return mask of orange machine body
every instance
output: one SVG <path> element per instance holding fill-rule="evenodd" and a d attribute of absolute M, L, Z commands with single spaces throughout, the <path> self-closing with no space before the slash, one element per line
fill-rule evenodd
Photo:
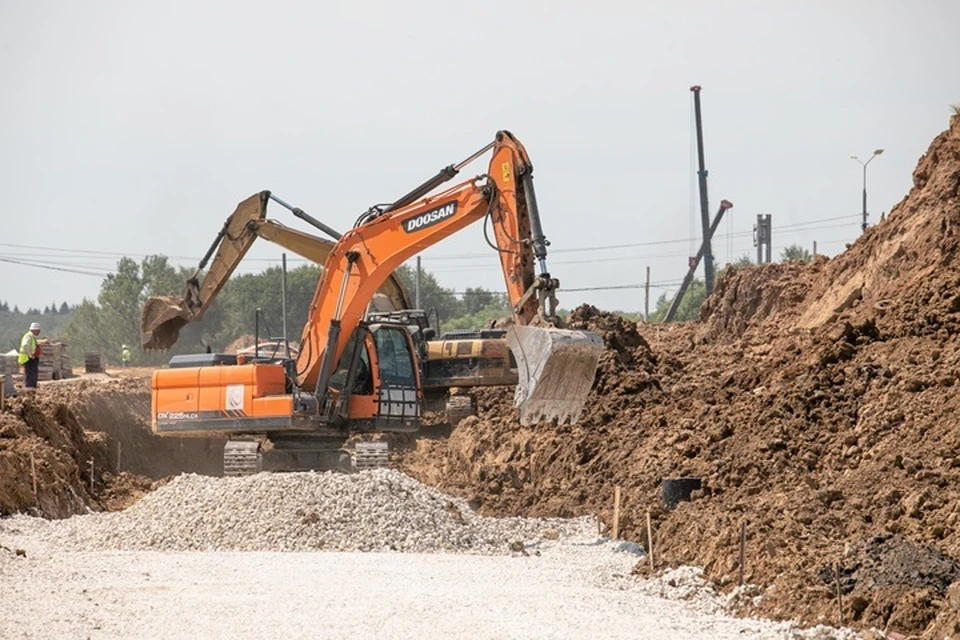
<path fill-rule="evenodd" d="M 486 218 L 487 240 L 498 252 L 515 323 L 526 326 L 541 312 L 533 291 L 559 284 L 535 273 L 536 246 L 546 255 L 542 231 L 532 229 L 529 202 L 534 202 L 531 161 L 522 145 L 508 131 L 499 131 L 495 141 L 463 163 L 442 173 L 447 180 L 483 151 L 493 149 L 487 173 L 422 198 L 434 185 L 430 181 L 386 209 L 372 209 L 341 237 L 327 255 L 302 334 L 301 347 L 289 376 L 283 364 L 222 364 L 157 371 L 153 378 L 153 425 L 157 434 L 209 436 L 215 434 L 237 435 L 341 429 L 362 430 L 411 430 L 419 427 L 422 387 L 412 336 L 402 327 L 367 322 L 370 301 L 384 282 L 409 258 L 473 223 Z"/>
<path fill-rule="evenodd" d="M 332 406 L 347 402 L 343 409 L 323 417 L 314 410 L 298 410 L 297 396 L 289 391 L 284 365 L 271 363 L 225 364 L 157 370 L 152 376 L 152 403 L 153 429 L 156 434 L 189 437 L 234 436 L 240 434 L 266 434 L 280 432 L 308 432 L 332 435 L 347 430 L 347 425 L 369 429 L 410 430 L 418 425 L 420 416 L 421 384 L 413 339 L 405 328 L 381 323 L 358 330 L 359 344 L 349 355 L 356 353 L 359 367 L 346 355 L 331 378 L 329 390 Z M 389 361 L 380 357 L 383 342 L 390 342 L 395 357 Z"/>
<path fill-rule="evenodd" d="M 158 433 L 176 433 L 186 436 L 193 435 L 209 437 L 212 430 L 234 431 L 240 425 L 276 423 L 278 427 L 283 426 L 289 427 L 293 411 L 293 395 L 285 393 L 285 373 L 282 365 L 268 364 L 241 364 L 158 370 L 152 376 L 152 398 L 153 430 Z"/>

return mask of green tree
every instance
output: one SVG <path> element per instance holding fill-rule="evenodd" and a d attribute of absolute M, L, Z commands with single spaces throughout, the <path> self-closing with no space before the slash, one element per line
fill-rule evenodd
<path fill-rule="evenodd" d="M 695 277 L 688 287 L 675 315 L 673 321 L 684 321 L 697 319 L 699 315 L 699 310 L 707 296 L 705 282 Z M 655 309 L 650 315 L 650 322 L 659 322 L 664 321 L 673 301 L 672 297 L 668 298 L 666 292 L 658 298 Z"/>
<path fill-rule="evenodd" d="M 166 256 L 158 255 L 149 255 L 141 262 L 142 283 L 140 297 L 144 303 L 147 297 L 175 295 L 182 293 L 185 285 L 186 277 L 170 264 Z"/>
<path fill-rule="evenodd" d="M 439 284 L 434 275 L 426 270 L 422 270 L 420 281 L 420 307 L 425 310 L 436 309 L 443 323 L 444 323 L 463 314 L 463 303 L 455 296 L 455 290 L 443 287 Z M 415 294 L 415 270 L 406 265 L 401 265 L 395 272 L 409 292 L 411 299 Z"/>
<path fill-rule="evenodd" d="M 65 325 L 69 322 L 73 313 L 60 314 L 54 309 L 45 309 L 43 314 L 29 314 L 21 313 L 16 307 L 12 311 L 7 302 L 0 302 L 0 353 L 5 352 L 18 346 L 20 340 L 32 321 L 38 321 L 41 325 L 41 337 L 56 339 L 61 339 Z"/>
<path fill-rule="evenodd" d="M 783 249 L 781 256 L 781 262 L 788 262 L 798 260 L 807 263 L 812 262 L 812 256 L 809 251 L 808 251 L 799 245 L 793 244 Z"/>
<path fill-rule="evenodd" d="M 467 287 L 463 294 L 462 305 L 462 312 L 467 315 L 476 313 L 494 304 L 499 308 L 506 306 L 502 301 L 497 301 L 497 294 L 480 287 Z"/>
<path fill-rule="evenodd" d="M 259 274 L 244 274 L 230 280 L 220 294 L 217 301 L 203 318 L 207 328 L 205 342 L 211 343 L 215 349 L 221 350 L 240 336 L 253 333 L 255 326 L 255 309 L 261 309 L 261 336 L 271 333 L 271 337 L 280 337 L 283 329 L 282 304 L 282 268 L 271 267 Z M 295 342 L 300 339 L 319 280 L 321 268 L 313 264 L 304 264 L 287 272 L 287 318 L 288 338 Z"/>
<path fill-rule="evenodd" d="M 749 255 L 745 254 L 736 259 L 731 266 L 740 269 L 752 266 L 754 264 Z"/>
<path fill-rule="evenodd" d="M 139 344 L 143 286 L 139 265 L 132 259 L 124 257 L 118 261 L 116 272 L 107 275 L 101 284 L 101 289 L 96 303 L 85 298 L 78 308 L 66 332 L 68 342 L 85 351 L 96 351 L 108 356 L 119 349 L 121 344 Z"/>
<path fill-rule="evenodd" d="M 84 299 L 70 315 L 64 334 L 70 350 L 80 358 L 84 352 L 98 352 L 110 362 L 118 360 L 121 344 L 127 344 L 135 349 L 140 343 L 140 323 L 143 304 L 150 295 L 166 295 L 182 291 L 185 279 L 184 274 L 169 264 L 166 256 L 148 256 L 139 264 L 127 256 L 119 260 L 115 272 L 107 275 L 101 283 L 100 291 L 96 301 Z M 193 323 L 183 329 L 173 354 L 200 350 L 203 329 Z M 166 361 L 171 354 L 163 352 L 137 353 L 135 361 L 145 364 L 158 364 Z"/>
<path fill-rule="evenodd" d="M 471 330 L 480 329 L 491 326 L 491 322 L 511 316 L 510 306 L 506 295 L 482 290 L 483 294 L 479 297 L 487 303 L 482 306 L 473 304 L 473 311 L 441 322 L 442 331 L 459 330 Z M 464 302 L 468 302 L 469 296 L 465 296 Z"/>

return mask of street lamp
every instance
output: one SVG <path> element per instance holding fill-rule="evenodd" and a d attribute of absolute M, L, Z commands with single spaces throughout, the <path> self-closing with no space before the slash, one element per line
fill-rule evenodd
<path fill-rule="evenodd" d="M 871 156 L 866 162 L 860 160 L 858 156 L 854 155 L 850 155 L 849 158 L 858 162 L 863 168 L 863 180 L 862 203 L 862 231 L 865 232 L 867 228 L 867 202 L 866 177 L 867 165 L 877 156 L 883 153 L 884 149 L 876 149 Z"/>

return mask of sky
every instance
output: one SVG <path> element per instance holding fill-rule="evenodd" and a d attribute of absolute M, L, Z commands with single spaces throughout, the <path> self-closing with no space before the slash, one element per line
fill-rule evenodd
<path fill-rule="evenodd" d="M 862 168 L 848 156 L 867 158 L 877 147 L 885 150 L 867 168 L 869 222 L 874 223 L 908 193 L 915 163 L 948 122 L 951 104 L 960 102 L 959 4 L 956 0 L 805 2 L 700 1 L 654 2 L 516 0 L 463 3 L 430 0 L 382 1 L 165 2 L 0 0 L 0 298 L 23 309 L 96 298 L 101 280 L 122 255 L 165 254 L 178 264 L 195 266 L 238 201 L 266 188 L 342 232 L 370 205 L 390 201 L 488 143 L 500 128 L 513 131 L 531 156 L 544 230 L 551 243 L 548 266 L 561 283 L 560 304 L 567 309 L 585 301 L 610 310 L 643 311 L 645 270 L 650 267 L 651 309 L 660 293 L 673 294 L 701 240 L 691 85 L 700 85 L 711 217 L 724 197 L 734 204 L 713 240 L 717 265 L 756 253 L 752 231 L 758 214 L 772 215 L 774 259 L 791 243 L 834 256 L 860 235 Z M 477 224 L 423 252 L 422 265 L 457 292 L 474 285 L 504 291 L 497 260 Z M 260 240 L 238 272 L 257 272 L 280 261 L 281 248 Z M 290 226 L 308 229 L 285 210 L 274 206 L 269 215 Z M 484 172 L 486 157 L 461 174 L 464 178 Z"/>

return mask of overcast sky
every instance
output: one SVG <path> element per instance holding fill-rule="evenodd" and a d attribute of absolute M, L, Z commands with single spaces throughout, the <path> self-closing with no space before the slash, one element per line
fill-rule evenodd
<path fill-rule="evenodd" d="M 343 231 L 372 203 L 392 201 L 449 163 L 457 162 L 488 142 L 499 128 L 513 131 L 531 154 L 545 232 L 552 245 L 548 265 L 566 289 L 639 284 L 650 266 L 654 298 L 681 280 L 699 228 L 691 85 L 701 84 L 711 216 L 723 197 L 735 203 L 713 243 L 718 264 L 755 251 L 751 234 L 758 213 L 772 213 L 775 258 L 793 242 L 834 256 L 860 234 L 861 168 L 847 156 L 885 149 L 868 167 L 869 210 L 874 223 L 908 192 L 914 165 L 933 137 L 947 127 L 951 103 L 960 102 L 960 3 L 955 0 L 793 2 L 566 2 L 554 0 L 286 2 L 66 2 L 0 0 L 0 244 L 0 299 L 24 308 L 96 297 L 103 276 L 121 255 L 165 254 L 184 264 L 196 264 L 237 202 L 265 188 Z M 496 261 L 477 224 L 423 253 L 423 262 L 446 286 L 504 288 Z M 584 300 L 609 309 L 642 310 L 642 288 L 562 293 L 561 306 L 571 308 Z M 257 272 L 280 258 L 280 249 L 261 240 L 240 271 Z M 301 224 L 277 206 L 270 215 L 294 227 Z M 76 273 L 12 264 L 11 260 L 83 272 Z M 642 245 L 619 249 L 581 249 L 624 244 Z"/>

